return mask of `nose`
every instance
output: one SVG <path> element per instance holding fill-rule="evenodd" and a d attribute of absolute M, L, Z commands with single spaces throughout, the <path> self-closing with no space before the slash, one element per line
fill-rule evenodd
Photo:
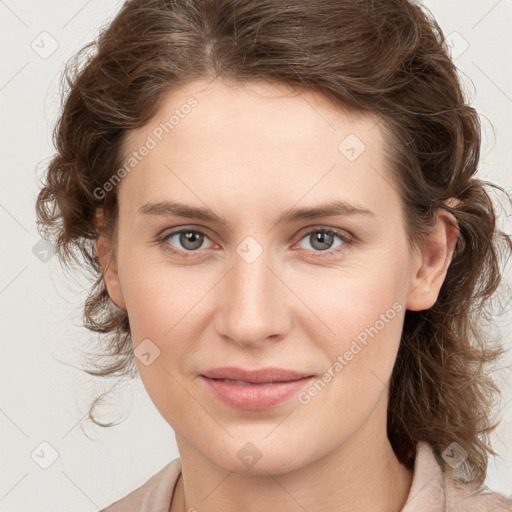
<path fill-rule="evenodd" d="M 291 322 L 291 313 L 289 307 L 289 302 L 291 293 L 286 286 L 283 279 L 273 267 L 272 263 L 265 250 L 255 261 L 249 262 L 236 253 L 233 259 L 234 263 L 232 268 L 221 282 L 222 284 L 217 290 L 219 297 L 215 320 L 217 334 L 234 343 L 249 348 L 270 340 L 276 341 L 282 338 L 290 328 Z"/>

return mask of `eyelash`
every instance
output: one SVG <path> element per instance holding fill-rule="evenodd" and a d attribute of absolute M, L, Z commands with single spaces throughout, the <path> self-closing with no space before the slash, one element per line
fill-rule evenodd
<path fill-rule="evenodd" d="M 337 229 L 330 227 L 315 227 L 303 234 L 299 240 L 300 241 L 314 233 L 320 233 L 334 235 L 344 243 L 336 249 L 321 251 L 314 251 L 313 258 L 323 258 L 341 252 L 346 249 L 346 245 L 355 245 L 355 240 Z M 196 258 L 199 251 L 184 251 L 174 249 L 167 241 L 170 237 L 183 233 L 192 233 L 199 234 L 209 239 L 208 234 L 200 229 L 184 228 L 180 228 L 180 229 L 169 232 L 160 237 L 156 240 L 163 249 L 181 258 Z"/>

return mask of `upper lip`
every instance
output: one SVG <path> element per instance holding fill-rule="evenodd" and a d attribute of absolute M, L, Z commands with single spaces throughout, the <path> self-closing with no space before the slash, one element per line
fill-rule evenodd
<path fill-rule="evenodd" d="M 235 380 L 252 383 L 286 382 L 300 379 L 312 376 L 312 374 L 294 371 L 276 367 L 271 367 L 251 370 L 235 367 L 222 367 L 209 370 L 202 373 L 203 376 L 214 379 L 222 379 Z"/>

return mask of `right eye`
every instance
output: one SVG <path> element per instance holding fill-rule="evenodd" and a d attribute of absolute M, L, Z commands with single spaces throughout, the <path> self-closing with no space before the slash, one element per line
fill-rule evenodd
<path fill-rule="evenodd" d="M 200 230 L 188 228 L 180 228 L 182 229 L 172 231 L 162 236 L 159 240 L 164 249 L 180 257 L 186 258 L 193 257 L 203 245 L 204 242 L 207 237 L 206 233 Z"/>

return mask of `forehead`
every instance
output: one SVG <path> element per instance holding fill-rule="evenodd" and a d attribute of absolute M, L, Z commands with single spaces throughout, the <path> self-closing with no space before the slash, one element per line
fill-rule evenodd
<path fill-rule="evenodd" d="M 135 152 L 147 147 L 144 158 L 139 157 L 121 185 L 132 182 L 129 193 L 133 206 L 140 206 L 146 201 L 180 187 L 195 202 L 199 192 L 205 194 L 227 188 L 238 193 L 240 202 L 262 193 L 278 198 L 282 194 L 298 199 L 307 193 L 311 199 L 322 192 L 324 198 L 334 189 L 344 187 L 351 193 L 379 180 L 391 184 L 382 129 L 377 117 L 337 107 L 322 95 L 314 91 L 295 90 L 283 84 L 263 82 L 251 82 L 244 85 L 217 81 L 211 82 L 195 81 L 169 92 L 163 97 L 156 115 L 144 126 L 129 133 L 125 141 L 125 161 Z"/>
<path fill-rule="evenodd" d="M 142 127 L 127 133 L 125 137 L 125 150 L 132 150 L 143 145 L 148 136 L 152 137 L 157 145 L 179 146 L 182 142 L 197 143 L 197 151 L 214 139 L 216 146 L 234 146 L 233 142 L 242 143 L 244 149 L 254 148 L 256 152 L 261 145 L 274 146 L 292 143 L 296 150 L 314 145 L 322 151 L 336 143 L 343 133 L 357 135 L 363 144 L 383 150 L 383 141 L 377 115 L 359 112 L 341 104 L 335 104 L 317 91 L 294 88 L 280 82 L 252 81 L 244 84 L 216 80 L 212 82 L 197 80 L 184 85 L 163 95 L 158 110 L 152 119 Z"/>

